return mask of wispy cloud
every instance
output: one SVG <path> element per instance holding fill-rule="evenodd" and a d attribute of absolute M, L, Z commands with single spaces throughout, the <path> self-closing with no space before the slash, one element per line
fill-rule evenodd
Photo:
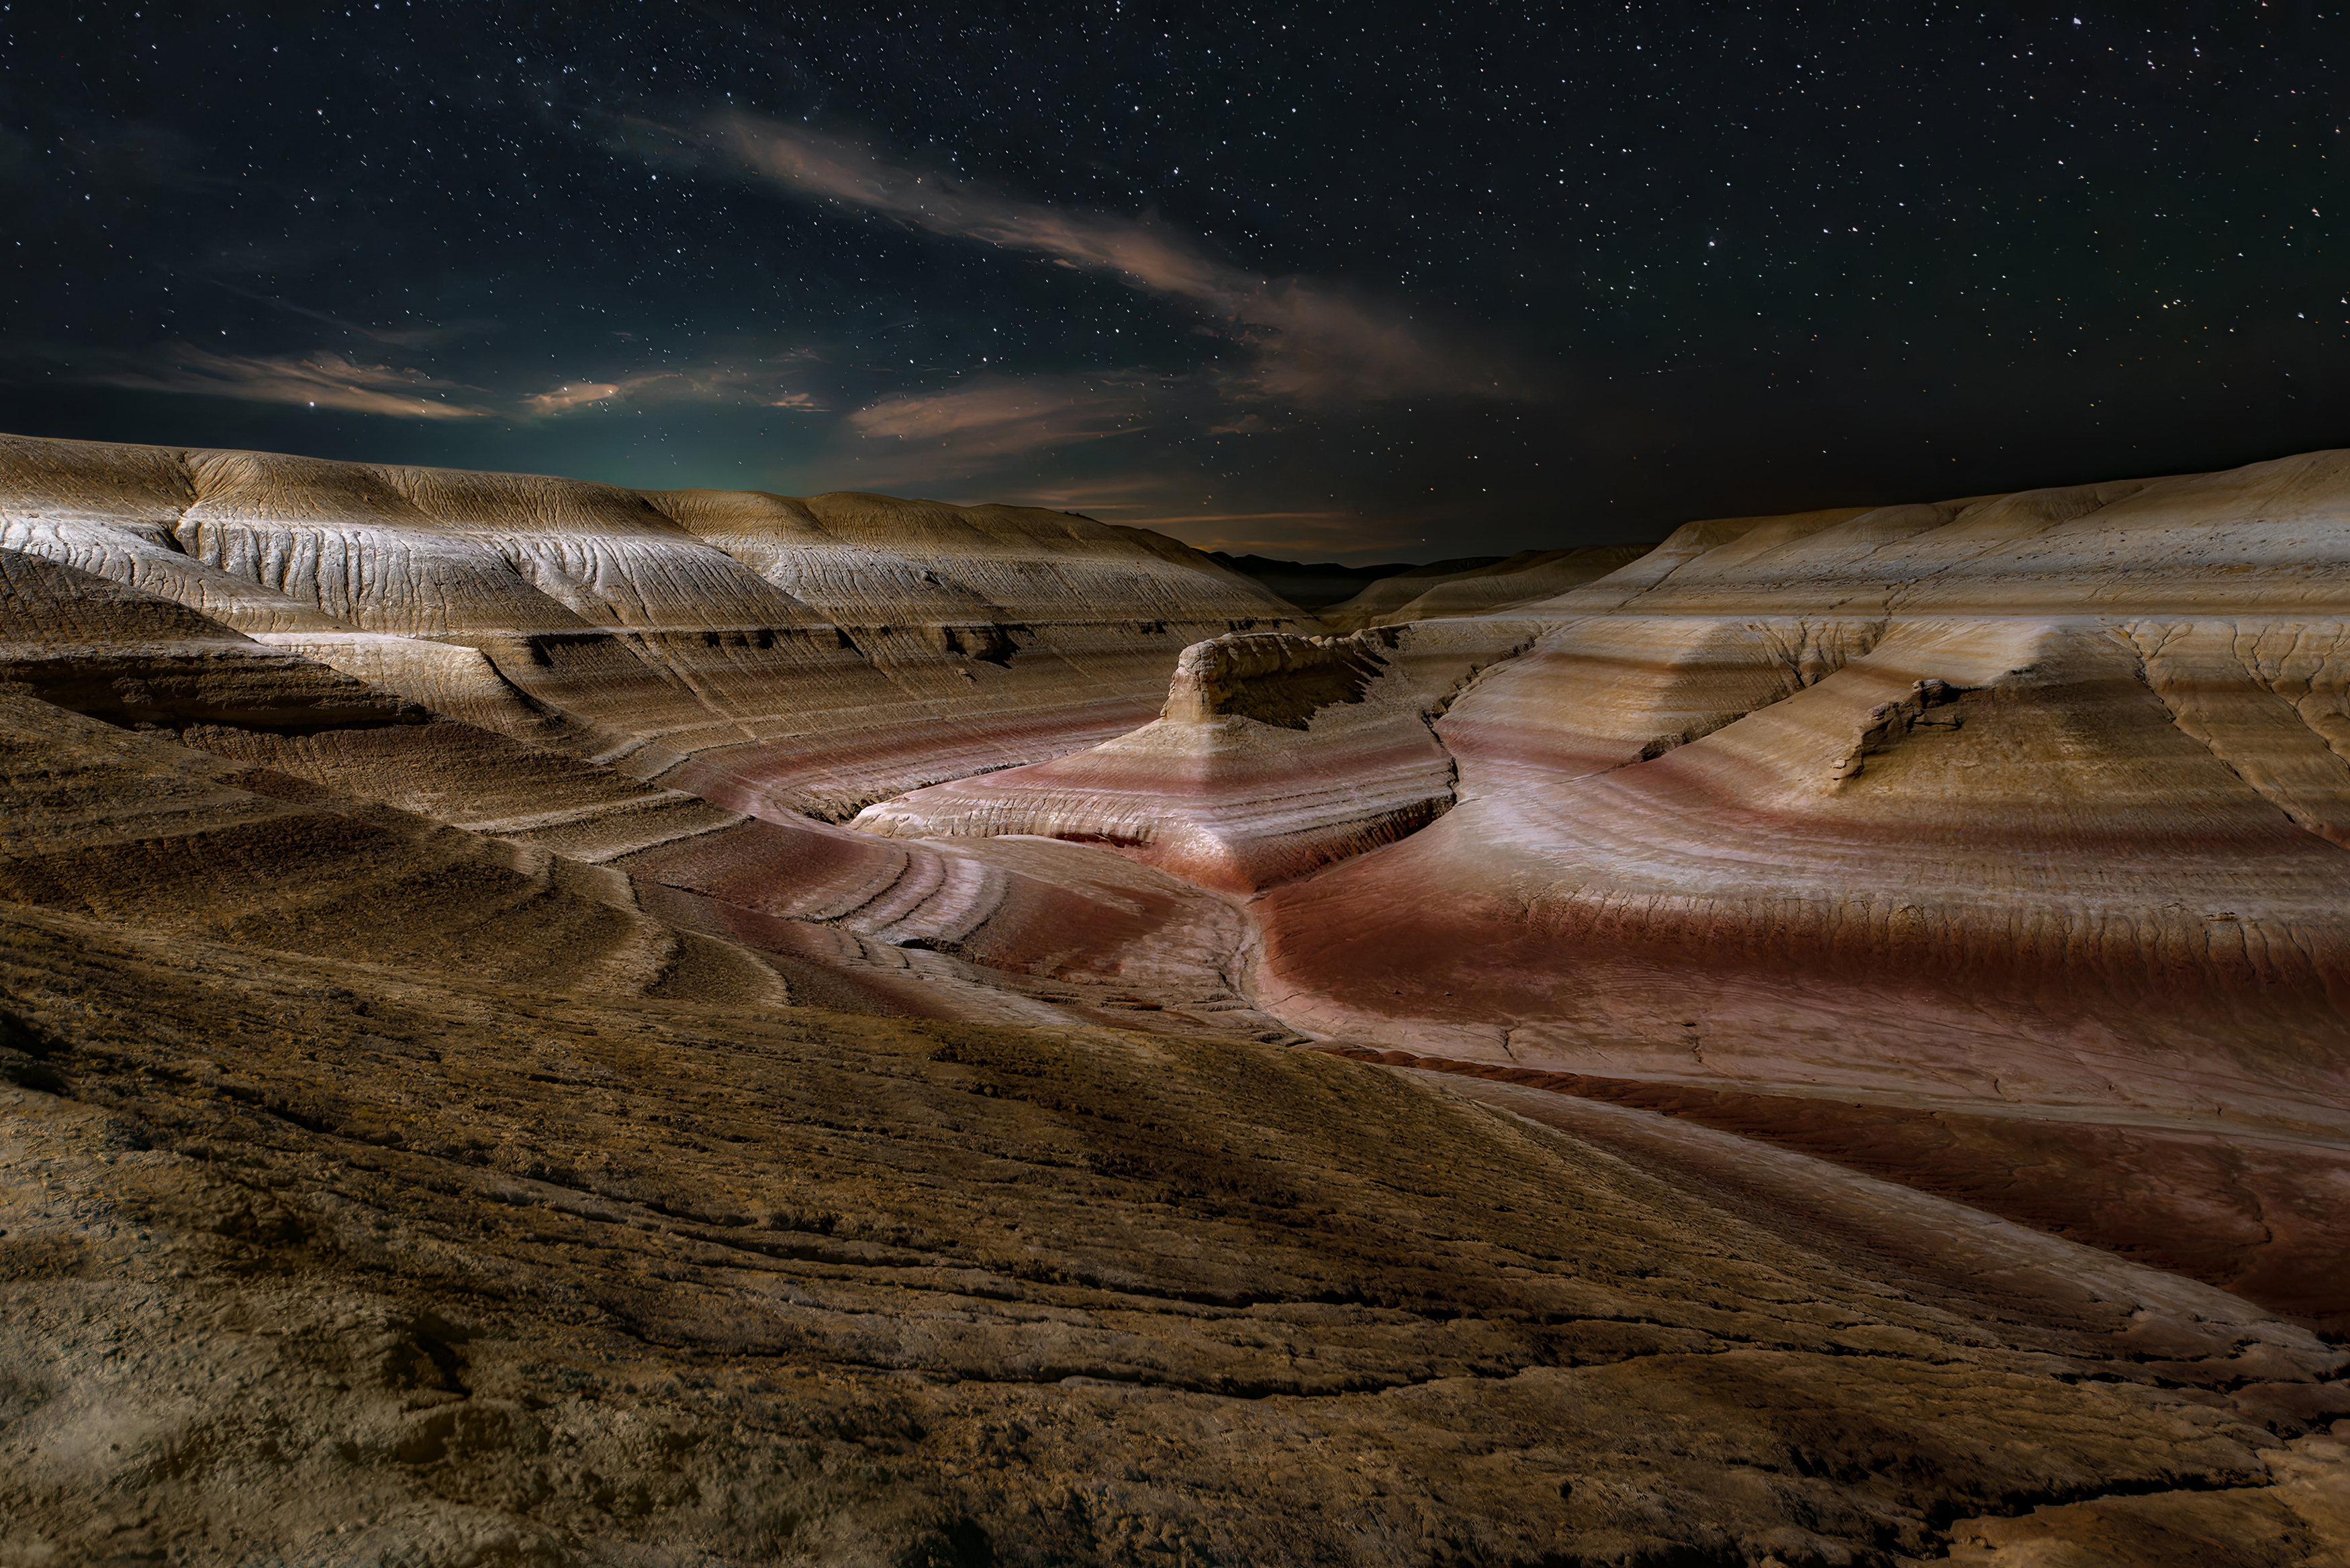
<path fill-rule="evenodd" d="M 1202 312 L 1206 328 L 1253 349 L 1256 361 L 1238 389 L 1286 400 L 1320 402 L 1433 394 L 1498 396 L 1523 391 L 1496 358 L 1476 354 L 1430 330 L 1402 306 L 1364 299 L 1327 282 L 1258 276 L 1216 258 L 1194 237 L 1159 220 L 1055 208 L 996 194 L 959 178 L 893 165 L 863 143 L 737 113 L 712 122 L 704 132 L 712 143 L 752 170 L 793 190 L 881 212 L 930 231 L 1042 255 L 1072 268 L 1107 274 L 1137 289 L 1187 302 Z"/>
<path fill-rule="evenodd" d="M 546 417 L 588 408 L 616 397 L 621 390 L 620 384 L 606 382 L 567 383 L 552 390 L 530 396 L 524 400 L 525 409 L 532 414 Z"/>
<path fill-rule="evenodd" d="M 408 369 L 357 364 L 328 351 L 265 358 L 225 355 L 182 345 L 85 376 L 89 382 L 127 389 L 203 395 L 434 421 L 482 418 L 494 410 L 467 400 L 451 400 L 451 392 L 473 394 L 478 390 Z"/>
<path fill-rule="evenodd" d="M 859 436 L 892 439 L 918 446 L 953 463 L 969 463 L 1136 432 L 1149 428 L 1149 407 L 1141 381 L 1112 382 L 1076 376 L 984 381 L 946 392 L 894 397 L 852 412 L 843 423 Z"/>
<path fill-rule="evenodd" d="M 529 416 L 546 418 L 590 410 L 624 400 L 643 403 L 683 401 L 732 402 L 810 412 L 823 411 L 829 406 L 815 394 L 785 385 L 793 373 L 785 367 L 808 356 L 796 352 L 775 360 L 743 363 L 729 361 L 640 370 L 612 379 L 580 379 L 523 399 L 522 409 Z"/>
<path fill-rule="evenodd" d="M 394 348 L 433 348 L 469 334 L 496 329 L 499 322 L 471 318 L 444 324 L 429 323 L 400 327 L 369 327 L 277 296 L 260 293 L 215 277 L 202 275 L 181 274 L 235 296 L 293 314 Z"/>
<path fill-rule="evenodd" d="M 74 381 L 118 388 L 357 411 L 408 419 L 447 421 L 491 417 L 547 419 L 629 402 L 647 404 L 694 400 L 823 413 L 831 406 L 819 395 L 790 386 L 796 362 L 814 358 L 804 349 L 754 359 L 654 368 L 606 378 L 581 378 L 530 395 L 496 394 L 481 386 L 439 378 L 415 369 L 359 362 L 328 349 L 267 356 L 225 354 L 189 344 L 171 344 L 135 353 L 76 351 L 61 346 L 17 347 L 5 359 L 62 366 Z"/>

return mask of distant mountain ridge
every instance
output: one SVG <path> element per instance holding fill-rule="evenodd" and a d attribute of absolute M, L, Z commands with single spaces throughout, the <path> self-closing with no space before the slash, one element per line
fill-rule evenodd
<path fill-rule="evenodd" d="M 1410 563 L 1391 563 L 1353 567 L 1334 563 L 1305 563 L 1252 555 L 1234 556 L 1222 552 L 1210 552 L 1211 558 L 1227 568 L 1252 578 L 1296 607 L 1312 612 L 1351 599 L 1374 582 L 1400 576 L 1444 576 L 1499 564 L 1505 556 L 1481 556 L 1458 558 L 1420 566 Z"/>
<path fill-rule="evenodd" d="M 1482 614 L 1534 604 L 1604 576 L 1643 557 L 1657 546 L 1652 542 L 1524 552 L 1465 566 L 1456 562 L 1440 562 L 1376 580 L 1345 602 L 1315 607 L 1326 624 L 1344 632 L 1438 617 Z"/>

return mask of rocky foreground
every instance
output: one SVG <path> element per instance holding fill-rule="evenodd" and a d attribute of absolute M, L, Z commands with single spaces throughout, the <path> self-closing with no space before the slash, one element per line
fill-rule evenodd
<path fill-rule="evenodd" d="M 123 1561 L 335 1563 L 2332 1563 L 2350 1560 L 2350 1039 L 2342 1017 L 2350 868 L 2350 458 L 2324 453 L 2222 474 L 1909 507 L 1695 524 L 1639 559 L 1509 562 L 1316 620 L 1172 540 L 1056 514 L 852 497 L 673 493 L 238 454 L 9 439 L 0 465 L 0 1566 Z"/>

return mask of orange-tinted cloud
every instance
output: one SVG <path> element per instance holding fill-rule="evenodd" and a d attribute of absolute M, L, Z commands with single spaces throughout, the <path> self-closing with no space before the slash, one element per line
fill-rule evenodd
<path fill-rule="evenodd" d="M 524 400 L 524 406 L 530 413 L 543 417 L 559 414 L 590 407 L 612 398 L 622 389 L 617 382 L 581 382 L 563 385 L 550 391 L 533 395 Z"/>

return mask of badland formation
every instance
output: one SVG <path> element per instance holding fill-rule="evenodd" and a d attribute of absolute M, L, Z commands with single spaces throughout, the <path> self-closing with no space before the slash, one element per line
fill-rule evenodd
<path fill-rule="evenodd" d="M 1140 1564 L 2338 1564 L 2349 1560 L 2350 1064 L 2350 452 L 2217 472 L 1685 525 L 1654 547 L 1561 551 L 1379 579 L 1317 616 L 1171 538 L 1058 513 L 841 494 L 676 492 L 243 452 L 0 439 L 0 1566 L 95 1563 Z"/>

